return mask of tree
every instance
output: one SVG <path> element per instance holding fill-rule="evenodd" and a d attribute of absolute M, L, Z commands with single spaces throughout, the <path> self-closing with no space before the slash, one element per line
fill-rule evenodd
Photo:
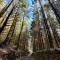
<path fill-rule="evenodd" d="M 57 0 L 57 1 L 53 0 L 53 2 L 51 2 L 50 0 L 48 0 L 49 1 L 49 3 L 52 8 L 57 18 L 58 22 L 60 23 L 60 14 L 59 14 L 60 12 L 59 12 L 59 9 L 57 9 L 57 7 L 59 8 L 60 5 L 58 5 L 59 3 L 58 3 L 59 1 Z M 56 6 L 58 6 L 56 7 Z M 54 2 L 54 3 L 53 3 Z"/>

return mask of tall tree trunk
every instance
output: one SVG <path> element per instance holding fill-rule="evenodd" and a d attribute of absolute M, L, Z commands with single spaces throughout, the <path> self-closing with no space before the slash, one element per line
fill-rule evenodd
<path fill-rule="evenodd" d="M 59 23 L 60 23 L 60 17 L 58 13 L 57 15 L 57 10 L 54 8 L 53 3 L 50 2 L 50 0 L 48 0 L 50 5 L 52 8 L 54 12 Z"/>

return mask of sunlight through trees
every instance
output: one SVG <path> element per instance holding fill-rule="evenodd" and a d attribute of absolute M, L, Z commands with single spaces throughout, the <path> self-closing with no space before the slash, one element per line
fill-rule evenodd
<path fill-rule="evenodd" d="M 0 57 L 0 59 L 3 60 L 29 60 L 29 59 L 32 60 L 45 60 L 43 59 L 48 60 L 60 60 L 60 56 L 59 58 L 60 54 L 60 1 L 58 0 L 0 0 L 0 54 L 1 52 Z"/>

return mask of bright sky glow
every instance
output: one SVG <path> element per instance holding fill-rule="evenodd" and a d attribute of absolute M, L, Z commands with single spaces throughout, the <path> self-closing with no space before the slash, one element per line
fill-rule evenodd
<path fill-rule="evenodd" d="M 29 6 L 27 7 L 27 11 L 25 13 L 26 16 L 29 16 L 29 20 L 30 24 L 30 26 L 33 20 L 32 18 L 35 16 L 33 16 L 34 12 L 33 14 L 34 4 L 34 0 L 27 0 L 27 2 Z M 13 0 L 4 0 L 5 3 L 8 4 Z M 40 6 L 39 4 L 39 1 L 37 0 L 37 5 L 36 3 L 37 6 L 38 11 Z M 45 4 L 47 3 L 47 0 L 42 0 L 42 3 Z"/>
<path fill-rule="evenodd" d="M 4 0 L 5 3 L 8 4 L 13 0 Z"/>
<path fill-rule="evenodd" d="M 31 24 L 33 20 L 32 18 L 34 18 L 33 14 L 35 13 L 33 12 L 32 12 L 34 8 L 34 2 L 33 4 L 34 0 L 27 0 L 27 2 L 29 6 L 27 10 L 27 15 L 31 18 L 29 19 L 30 23 L 30 28 L 31 26 Z M 39 12 L 40 9 L 40 5 L 38 0 L 37 1 L 37 3 L 35 3 Z M 47 0 L 42 0 L 43 4 L 46 4 L 47 2 Z M 45 14 L 46 16 L 46 11 Z"/>

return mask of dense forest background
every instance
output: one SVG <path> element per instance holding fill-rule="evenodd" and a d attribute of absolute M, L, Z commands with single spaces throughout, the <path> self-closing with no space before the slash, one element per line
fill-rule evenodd
<path fill-rule="evenodd" d="M 60 60 L 60 0 L 0 0 L 0 60 Z"/>

